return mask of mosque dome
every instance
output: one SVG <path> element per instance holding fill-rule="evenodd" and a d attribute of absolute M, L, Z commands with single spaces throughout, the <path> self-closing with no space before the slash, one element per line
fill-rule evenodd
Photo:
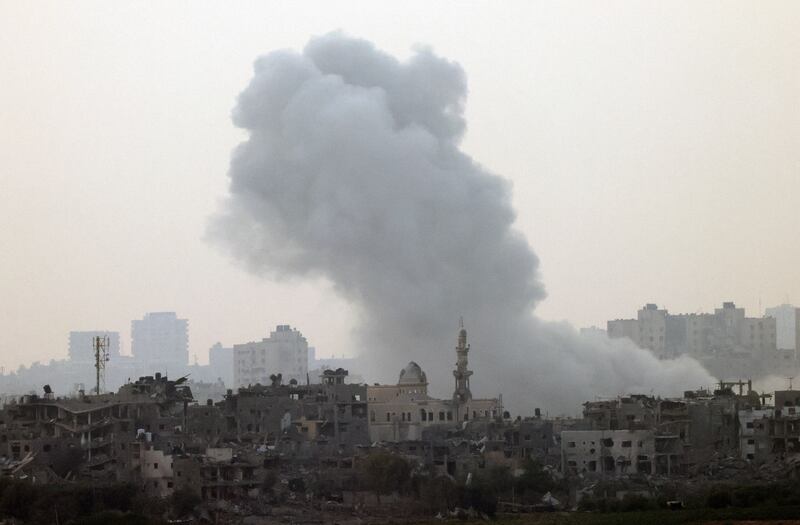
<path fill-rule="evenodd" d="M 419 365 L 412 360 L 400 373 L 398 384 L 426 384 L 427 380 L 426 375 Z"/>

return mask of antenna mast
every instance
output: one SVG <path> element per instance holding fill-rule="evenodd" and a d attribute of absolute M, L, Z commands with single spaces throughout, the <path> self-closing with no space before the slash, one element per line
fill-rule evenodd
<path fill-rule="evenodd" d="M 93 342 L 95 358 L 96 378 L 96 385 L 95 392 L 98 396 L 105 388 L 105 372 L 106 364 L 109 360 L 108 350 L 109 344 L 109 340 L 108 336 L 95 336 Z"/>

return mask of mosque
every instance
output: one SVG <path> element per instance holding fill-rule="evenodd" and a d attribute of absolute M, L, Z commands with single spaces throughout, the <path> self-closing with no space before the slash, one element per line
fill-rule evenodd
<path fill-rule="evenodd" d="M 467 342 L 467 333 L 461 321 L 456 348 L 456 367 L 453 371 L 455 385 L 452 399 L 438 399 L 428 396 L 428 384 L 426 374 L 418 364 L 412 361 L 401 370 L 397 385 L 375 385 L 367 387 L 369 414 L 369 434 L 372 441 L 386 441 L 393 442 L 422 439 L 423 429 L 434 426 L 447 427 L 456 427 L 470 420 L 489 420 L 503 416 L 502 399 L 473 399 L 470 389 L 470 378 L 473 373 L 468 367 L 468 355 L 470 348 Z"/>

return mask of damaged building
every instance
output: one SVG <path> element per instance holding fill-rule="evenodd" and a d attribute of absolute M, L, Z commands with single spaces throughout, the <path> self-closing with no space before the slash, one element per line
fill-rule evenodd
<path fill-rule="evenodd" d="M 45 385 L 43 396 L 29 395 L 6 405 L 0 414 L 0 448 L 3 458 L 10 462 L 28 459 L 27 468 L 38 470 L 43 476 L 72 477 L 84 477 L 123 481 L 134 479 L 146 452 L 158 443 L 168 448 L 176 445 L 184 439 L 188 405 L 192 400 L 191 390 L 183 384 L 185 377 L 174 382 L 158 374 L 122 386 L 117 393 L 94 395 L 81 394 L 76 398 L 56 397 L 49 387 Z"/>
<path fill-rule="evenodd" d="M 612 476 L 629 474 L 680 475 L 701 470 L 713 458 L 739 454 L 743 444 L 753 443 L 756 438 L 743 434 L 741 418 L 756 417 L 762 413 L 762 399 L 752 389 L 751 382 L 720 382 L 718 389 L 713 392 L 703 390 L 686 392 L 681 399 L 664 399 L 641 395 L 622 396 L 616 399 L 588 402 L 584 404 L 584 429 L 563 431 L 561 441 L 563 472 L 582 473 L 596 473 Z M 749 430 L 753 427 L 745 421 L 743 429 Z"/>

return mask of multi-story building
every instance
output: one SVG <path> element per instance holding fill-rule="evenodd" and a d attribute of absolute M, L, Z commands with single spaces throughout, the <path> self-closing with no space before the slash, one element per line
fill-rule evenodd
<path fill-rule="evenodd" d="M 718 378 L 744 377 L 762 375 L 796 365 L 795 360 L 789 356 L 789 363 L 785 352 L 778 352 L 776 345 L 776 323 L 773 317 L 746 318 L 744 308 L 737 308 L 733 302 L 726 302 L 712 314 L 707 313 L 674 315 L 654 304 L 648 304 L 638 312 L 637 319 L 612 320 L 607 323 L 609 338 L 627 337 L 639 346 L 650 350 L 660 358 L 673 358 L 682 355 L 689 355 L 699 360 Z"/>
<path fill-rule="evenodd" d="M 96 395 L 81 395 L 77 398 L 56 397 L 49 386 L 44 386 L 44 396 L 31 395 L 23 396 L 18 402 L 6 405 L 0 413 L 0 455 L 39 471 L 42 480 L 52 476 L 122 481 L 135 479 L 138 473 L 159 471 L 170 466 L 164 461 L 145 461 L 153 447 L 171 448 L 183 439 L 183 431 L 186 427 L 186 406 L 192 399 L 191 391 L 183 384 L 183 380 L 173 381 L 156 374 L 125 385 L 116 393 Z M 64 463 L 64 457 L 72 457 L 75 461 Z M 141 468 L 145 462 L 149 468 Z"/>
<path fill-rule="evenodd" d="M 162 369 L 172 372 L 178 371 L 180 374 L 187 367 L 189 359 L 188 344 L 188 320 L 178 318 L 174 312 L 154 312 L 145 314 L 142 320 L 134 320 L 131 324 L 132 354 L 138 365 L 147 369 Z"/>
<path fill-rule="evenodd" d="M 750 407 L 749 408 L 738 412 L 739 427 L 739 449 L 742 459 L 763 461 L 768 455 L 771 449 L 771 445 L 766 432 L 763 432 L 769 424 L 769 420 L 773 418 L 775 410 L 771 407 L 758 408 Z"/>
<path fill-rule="evenodd" d="M 776 340 L 777 348 L 783 350 L 794 350 L 796 353 L 800 348 L 800 309 L 789 304 L 783 304 L 778 306 L 766 309 L 766 315 L 775 318 L 776 322 L 777 338 Z"/>
<path fill-rule="evenodd" d="M 601 475 L 617 476 L 627 474 L 656 474 L 656 441 L 652 430 L 587 430 L 585 431 L 564 431 L 561 436 L 562 464 L 562 472 L 575 474 L 582 473 L 597 473 Z"/>
<path fill-rule="evenodd" d="M 288 325 L 278 325 L 268 338 L 263 339 L 259 342 L 251 342 L 233 345 L 234 370 L 234 385 L 240 387 L 259 384 L 266 385 L 272 382 L 271 376 L 281 374 L 283 380 L 289 382 L 293 380 L 299 383 L 306 383 L 308 379 L 308 343 L 302 333 Z"/>
<path fill-rule="evenodd" d="M 69 335 L 69 345 L 68 350 L 69 360 L 74 363 L 87 363 L 94 362 L 95 356 L 94 346 L 96 337 L 107 338 L 108 342 L 107 350 L 109 358 L 114 359 L 120 357 L 120 339 L 119 332 L 99 330 L 93 331 L 71 331 Z"/>
<path fill-rule="evenodd" d="M 217 342 L 209 350 L 209 365 L 221 381 L 230 388 L 234 383 L 233 373 L 234 365 L 234 353 L 232 347 L 223 347 L 221 343 Z"/>

